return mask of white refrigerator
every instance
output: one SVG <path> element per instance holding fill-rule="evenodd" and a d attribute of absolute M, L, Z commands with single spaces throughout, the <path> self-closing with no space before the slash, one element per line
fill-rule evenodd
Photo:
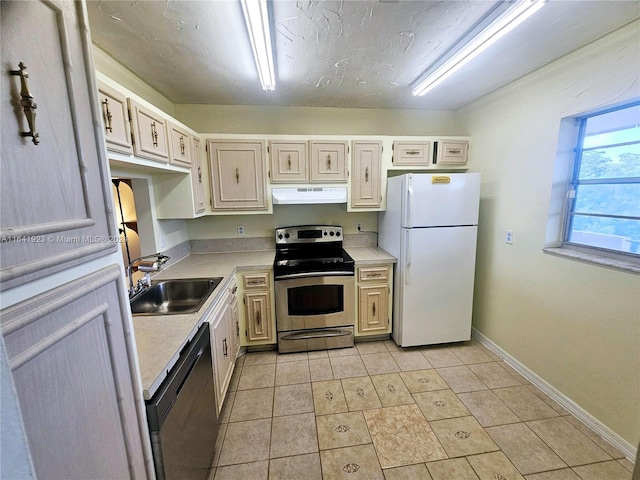
<path fill-rule="evenodd" d="M 474 282 L 480 187 L 480 173 L 438 174 L 406 174 L 389 178 L 387 186 L 387 210 L 379 213 L 378 245 L 398 259 L 394 281 L 392 336 L 397 344 L 404 347 L 470 340 Z"/>

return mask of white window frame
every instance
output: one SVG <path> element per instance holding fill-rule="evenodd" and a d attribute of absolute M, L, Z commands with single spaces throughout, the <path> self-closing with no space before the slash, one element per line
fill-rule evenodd
<path fill-rule="evenodd" d="M 571 217 L 577 215 L 573 210 L 575 194 L 574 193 L 578 185 L 604 183 L 614 184 L 623 183 L 640 183 L 640 177 L 635 177 L 620 179 L 615 178 L 599 180 L 578 180 L 586 120 L 592 117 L 635 106 L 640 105 L 640 99 L 635 99 L 589 113 L 562 120 L 560 132 L 560 137 L 556 170 L 563 171 L 565 179 L 559 188 L 555 178 L 547 228 L 547 238 L 545 252 L 640 274 L 640 254 L 636 253 L 619 251 L 583 244 L 568 241 L 571 228 Z M 569 138 L 571 138 L 571 156 L 568 160 L 567 150 Z M 605 215 L 612 218 L 630 218 L 626 216 Z M 562 209 L 558 203 L 559 195 L 563 198 Z M 569 128 L 572 133 L 567 135 Z M 558 175 L 556 171 L 554 177 Z"/>

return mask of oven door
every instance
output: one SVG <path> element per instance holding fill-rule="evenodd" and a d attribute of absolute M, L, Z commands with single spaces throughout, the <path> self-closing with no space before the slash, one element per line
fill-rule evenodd
<path fill-rule="evenodd" d="M 275 279 L 276 301 L 276 321 L 278 333 L 278 349 L 280 353 L 296 352 L 348 347 L 354 345 L 354 327 L 355 305 L 354 301 L 355 279 L 354 275 L 325 275 L 290 279 Z"/>

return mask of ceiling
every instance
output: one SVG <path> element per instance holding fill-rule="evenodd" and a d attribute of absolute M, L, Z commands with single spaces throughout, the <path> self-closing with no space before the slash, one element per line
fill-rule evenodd
<path fill-rule="evenodd" d="M 456 109 L 640 17 L 640 1 L 551 0 L 538 12 L 440 85 L 422 97 L 412 96 L 410 84 L 491 9 L 497 3 L 491 0 L 443 1 L 375 0 L 317 1 L 274 0 L 272 4 L 276 65 L 276 91 L 262 92 L 256 71 L 239 0 L 169 0 L 163 1 L 87 0 L 93 42 L 174 103 L 319 106 L 383 108 Z"/>

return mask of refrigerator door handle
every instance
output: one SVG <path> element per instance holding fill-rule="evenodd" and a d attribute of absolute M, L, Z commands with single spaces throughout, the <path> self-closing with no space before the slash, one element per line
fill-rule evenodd
<path fill-rule="evenodd" d="M 412 213 L 411 209 L 412 209 L 414 193 L 413 189 L 412 180 L 412 176 L 408 174 L 406 181 L 407 181 L 406 198 L 406 202 L 404 211 L 405 215 L 404 221 L 403 223 L 405 227 L 411 228 L 413 227 L 412 220 Z"/>
<path fill-rule="evenodd" d="M 411 237 L 412 233 L 410 229 L 408 229 L 404 232 L 406 233 L 405 244 L 406 247 L 405 252 L 405 268 L 404 274 L 405 284 L 408 285 L 410 284 L 410 270 L 412 258 L 411 251 L 412 253 L 412 244 Z"/>

